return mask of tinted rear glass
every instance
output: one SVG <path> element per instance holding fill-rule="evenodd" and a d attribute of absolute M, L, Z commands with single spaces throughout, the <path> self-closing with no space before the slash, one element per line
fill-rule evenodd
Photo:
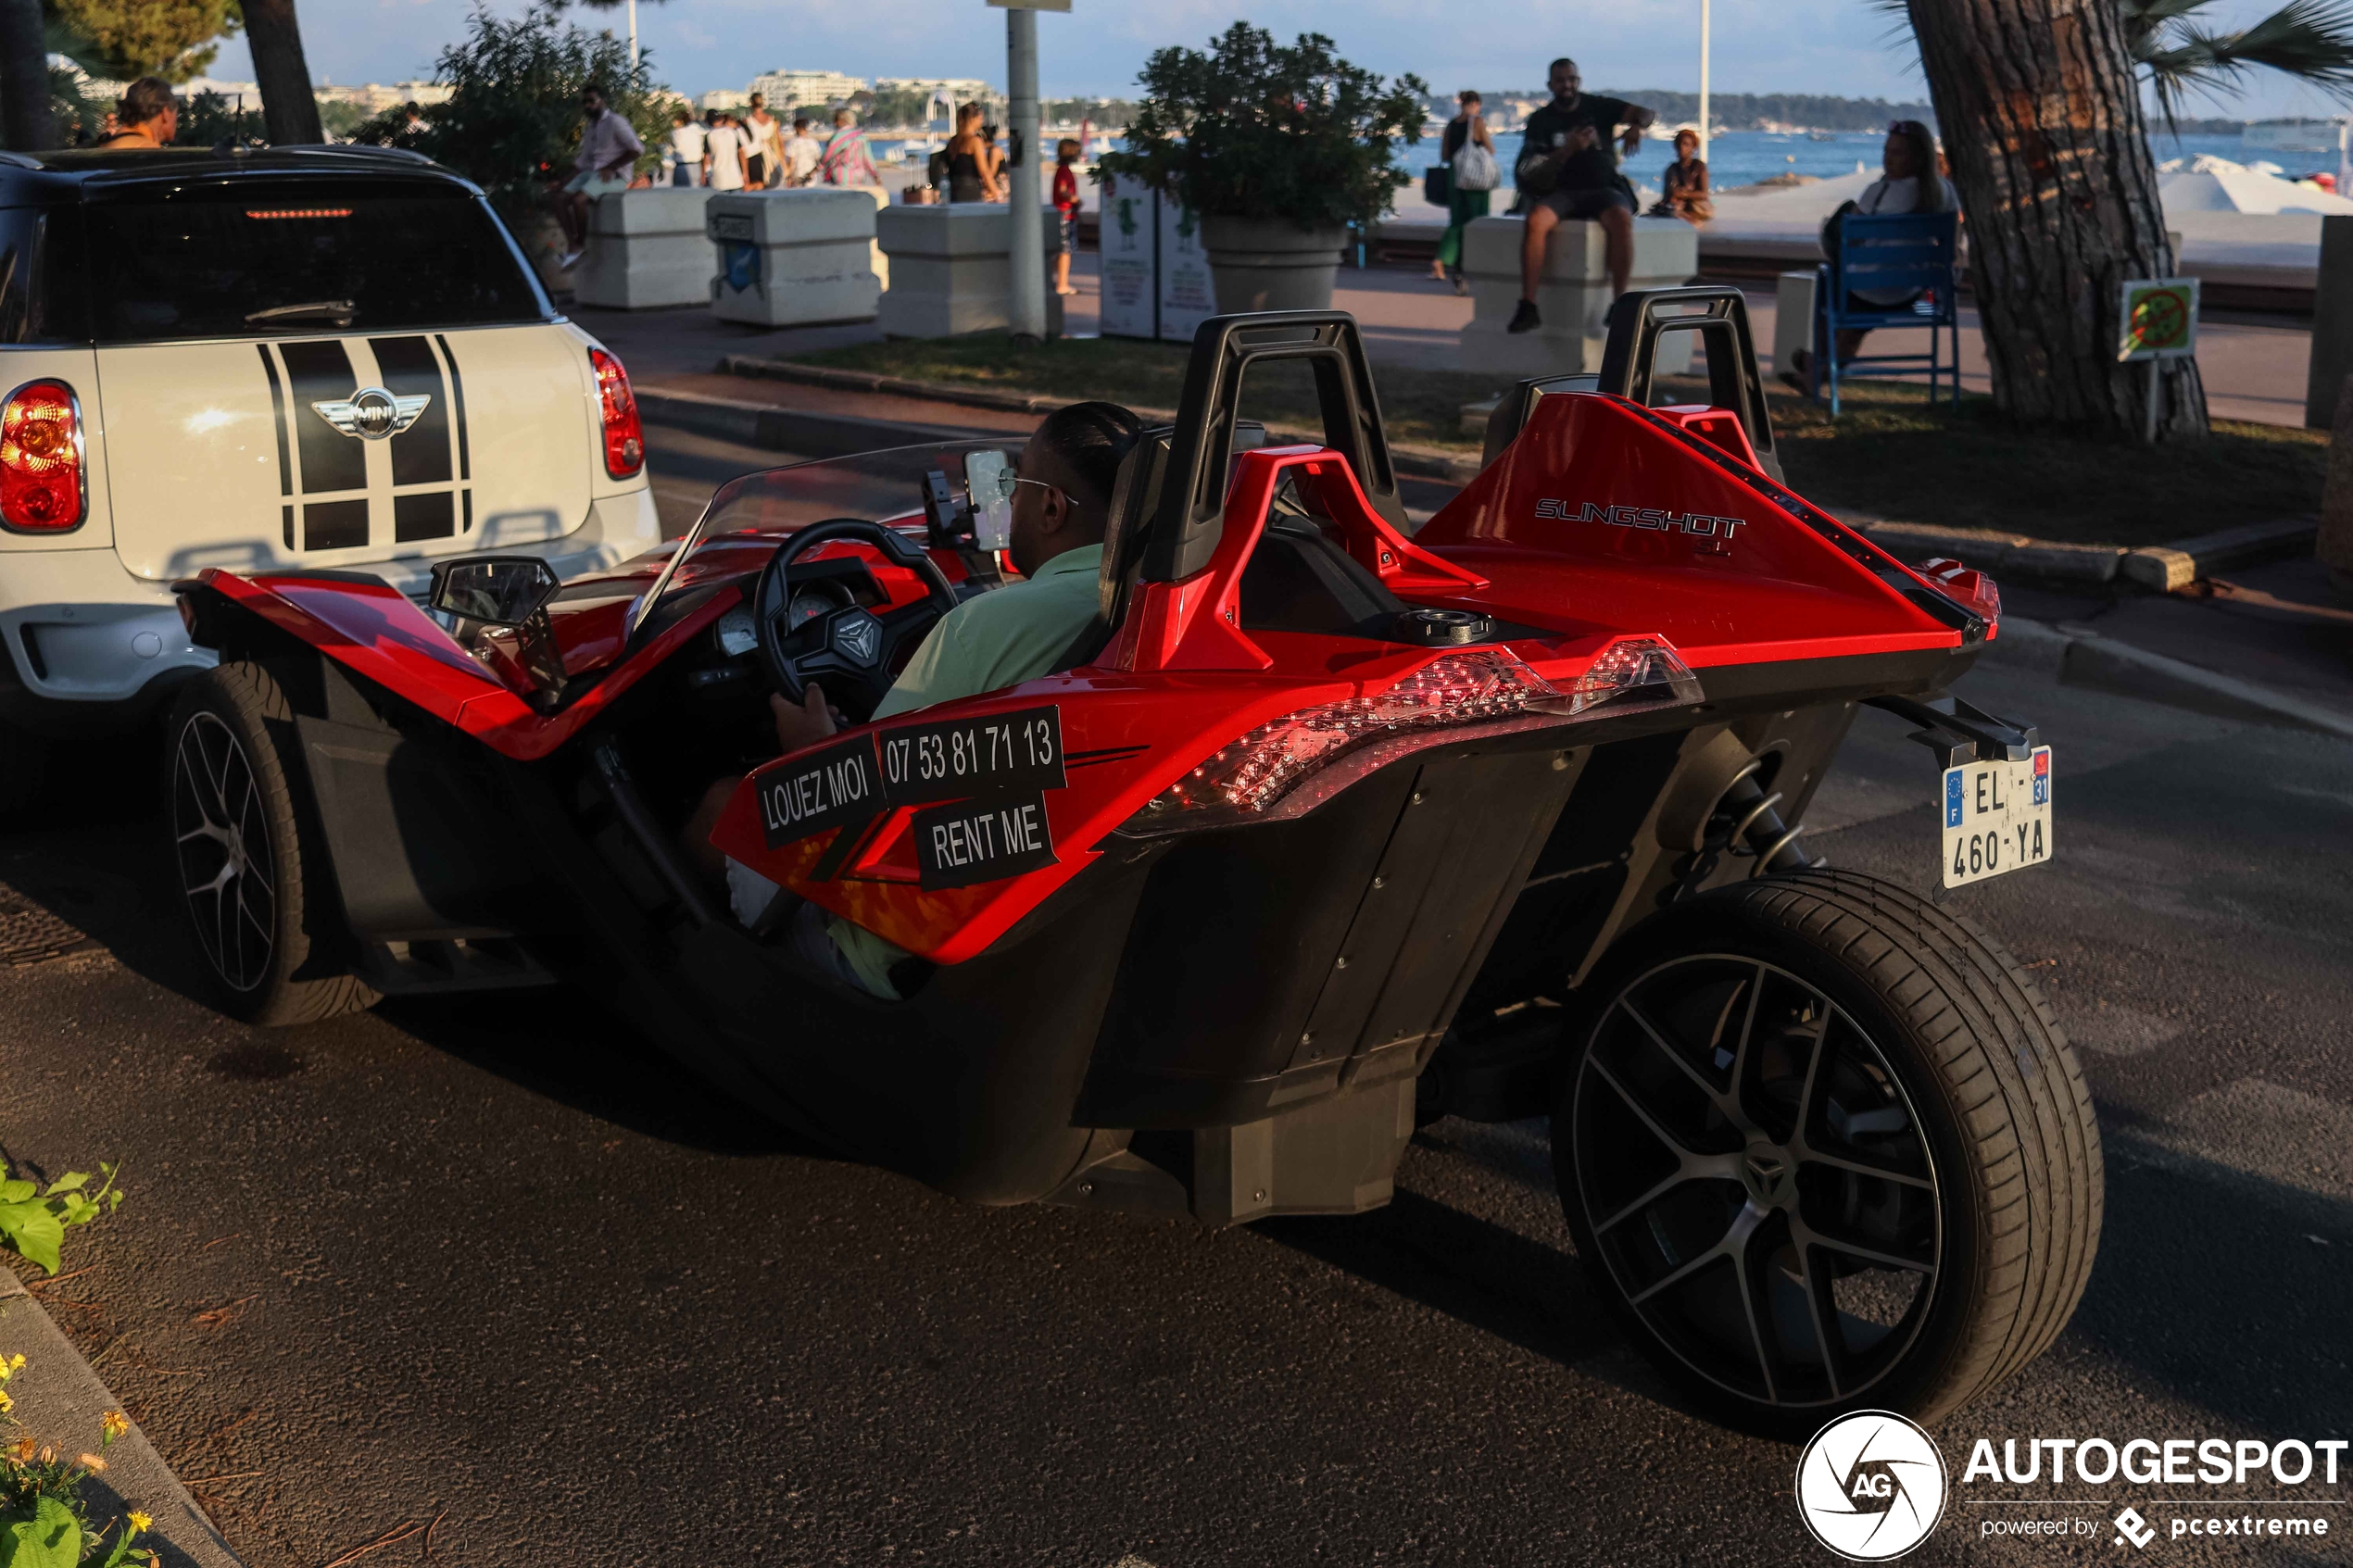
<path fill-rule="evenodd" d="M 484 203 L 464 191 L 421 182 L 235 180 L 218 183 L 107 191 L 86 207 L 93 330 L 97 343 L 378 332 L 545 320 L 546 307 L 510 242 Z"/>

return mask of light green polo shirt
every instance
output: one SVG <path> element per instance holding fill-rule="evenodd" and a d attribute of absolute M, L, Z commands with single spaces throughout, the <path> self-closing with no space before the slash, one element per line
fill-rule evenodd
<path fill-rule="evenodd" d="M 1067 551 L 1044 563 L 1032 578 L 968 599 L 937 623 L 872 716 L 878 721 L 935 704 L 1006 688 L 1046 673 L 1075 642 L 1099 609 L 1099 576 L 1103 546 L 1099 544 Z M 877 997 L 899 999 L 887 975 L 891 966 L 910 956 L 904 950 L 846 919 L 835 918 L 827 931 L 863 986 Z"/>

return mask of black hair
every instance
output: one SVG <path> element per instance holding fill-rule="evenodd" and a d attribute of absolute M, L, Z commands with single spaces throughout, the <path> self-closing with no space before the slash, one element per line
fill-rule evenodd
<path fill-rule="evenodd" d="M 1090 492 L 1097 507 L 1107 505 L 1114 489 L 1120 465 L 1138 442 L 1144 427 L 1142 420 L 1126 408 L 1099 399 L 1067 405 L 1046 417 L 1036 431 L 1037 438 L 1060 457 L 1073 473 Z"/>
<path fill-rule="evenodd" d="M 1577 69 L 1577 63 L 1572 57 L 1563 56 L 1552 60 L 1548 67 L 1548 75 L 1551 70 L 1565 66 Z"/>
<path fill-rule="evenodd" d="M 592 80 L 584 85 L 581 95 L 585 96 L 592 92 L 610 105 L 610 96 L 601 82 Z"/>
<path fill-rule="evenodd" d="M 158 78 L 150 76 L 137 79 L 123 92 L 118 109 L 118 123 L 126 128 L 149 123 L 176 106 L 170 88 Z"/>

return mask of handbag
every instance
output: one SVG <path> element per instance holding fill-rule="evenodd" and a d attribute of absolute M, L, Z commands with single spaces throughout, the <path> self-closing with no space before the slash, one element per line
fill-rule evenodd
<path fill-rule="evenodd" d="M 1443 207 L 1449 205 L 1451 171 L 1444 164 L 1432 166 L 1425 170 L 1423 181 L 1423 194 L 1425 201 L 1433 206 Z"/>
<path fill-rule="evenodd" d="M 1456 188 L 1468 192 L 1493 191 L 1500 182 L 1500 169 L 1493 153 L 1488 148 L 1475 142 L 1467 142 L 1454 156 L 1453 169 L 1453 182 Z"/>

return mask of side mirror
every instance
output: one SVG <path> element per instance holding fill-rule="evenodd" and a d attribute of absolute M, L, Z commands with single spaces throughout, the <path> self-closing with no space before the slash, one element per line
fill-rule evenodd
<path fill-rule="evenodd" d="M 429 602 L 433 608 L 460 619 L 496 626 L 520 627 L 534 617 L 561 584 L 547 561 L 534 556 L 476 556 L 442 561 L 433 568 Z"/>

